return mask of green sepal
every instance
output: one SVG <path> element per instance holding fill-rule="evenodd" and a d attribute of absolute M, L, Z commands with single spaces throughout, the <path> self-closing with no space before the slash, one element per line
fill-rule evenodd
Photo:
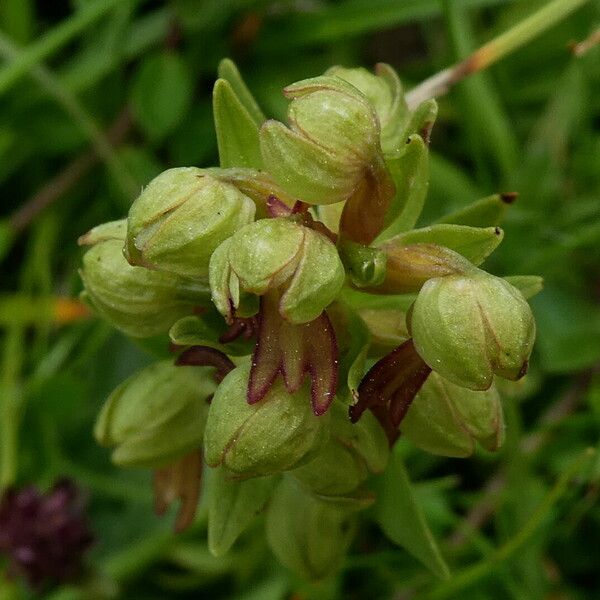
<path fill-rule="evenodd" d="M 261 169 L 263 164 L 261 155 L 259 137 L 259 126 L 237 95 L 231 83 L 224 79 L 217 79 L 213 91 L 213 108 L 215 127 L 221 168 L 242 167 Z"/>
<path fill-rule="evenodd" d="M 227 329 L 222 316 L 213 308 L 202 314 L 184 317 L 176 322 L 170 329 L 169 334 L 171 342 L 179 346 L 193 346 L 197 345 L 210 347 L 232 356 L 244 356 L 250 354 L 254 346 L 254 341 L 240 338 L 224 344 L 218 341 L 221 336 L 226 333 Z"/>
<path fill-rule="evenodd" d="M 123 240 L 111 238 L 97 242 L 85 253 L 80 276 L 84 285 L 86 302 L 90 303 L 98 313 L 113 325 L 131 337 L 151 337 L 166 333 L 175 321 L 187 314 L 191 313 L 194 307 L 206 305 L 210 301 L 208 291 L 203 284 L 179 277 L 170 273 L 150 270 L 143 267 L 131 266 L 123 256 Z"/>
<path fill-rule="evenodd" d="M 271 549 L 280 562 L 301 577 L 311 580 L 317 580 L 333 574 L 339 569 L 354 534 L 355 526 L 354 514 L 356 507 L 354 503 L 343 504 L 324 500 L 306 490 L 291 477 L 284 477 L 276 489 L 267 512 L 266 525 L 267 540 Z"/>
<path fill-rule="evenodd" d="M 260 132 L 262 155 L 266 167 L 277 183 L 293 196 L 297 197 L 310 204 L 327 204 L 339 202 L 346 199 L 352 192 L 355 186 L 353 178 L 349 177 L 344 163 L 335 159 L 331 152 L 323 148 L 277 121 L 269 120 L 262 125 Z"/>
<path fill-rule="evenodd" d="M 219 78 L 226 80 L 231 86 L 238 99 L 251 117 L 259 127 L 266 120 L 257 102 L 245 83 L 235 63 L 229 57 L 221 60 L 218 66 L 218 74 Z"/>
<path fill-rule="evenodd" d="M 154 468 L 165 465 L 197 448 L 202 445 L 203 433 L 206 422 L 207 403 L 205 398 L 196 400 L 189 404 L 168 421 L 154 428 L 145 429 L 138 434 L 130 437 L 116 447 L 111 456 L 113 463 L 121 467 Z"/>
<path fill-rule="evenodd" d="M 474 390 L 487 390 L 492 384 L 494 374 L 512 380 L 519 380 L 526 372 L 535 337 L 535 321 L 529 305 L 519 290 L 503 279 L 491 275 L 474 267 L 472 273 L 435 278 L 426 282 L 419 293 L 410 313 L 409 325 L 417 352 L 430 367 L 455 384 Z"/>
<path fill-rule="evenodd" d="M 479 265 L 499 246 L 505 234 L 499 227 L 490 227 L 486 228 L 449 224 L 439 224 L 423 228 L 411 230 L 400 234 L 386 241 L 382 246 L 406 246 L 419 243 L 436 244 L 450 249 L 460 254 L 474 264 Z"/>
<path fill-rule="evenodd" d="M 418 447 L 430 453 L 443 456 L 463 458 L 472 455 L 478 442 L 489 451 L 497 451 L 504 441 L 504 421 L 500 397 L 495 385 L 484 391 L 474 391 L 460 387 L 432 372 L 415 398 L 401 424 L 401 434 Z"/>
<path fill-rule="evenodd" d="M 405 139 L 414 134 L 417 134 L 422 137 L 427 145 L 430 133 L 438 114 L 438 105 L 436 99 L 429 99 L 420 104 L 411 114 L 406 127 L 404 134 Z"/>
<path fill-rule="evenodd" d="M 205 458 L 208 465 L 214 467 L 221 466 L 226 468 L 234 478 L 241 479 L 274 474 L 294 467 L 310 457 L 327 440 L 329 419 L 327 415 L 317 417 L 312 413 L 309 390 L 306 384 L 293 394 L 288 393 L 281 378 L 277 378 L 266 396 L 258 402 L 250 405 L 247 400 L 247 392 L 250 370 L 250 364 L 244 364 L 231 371 L 220 384 L 210 405 L 205 437 Z"/>
<path fill-rule="evenodd" d="M 123 241 L 126 239 L 127 231 L 127 220 L 125 219 L 104 223 L 93 228 L 83 235 L 78 238 L 78 246 L 92 246 L 100 242 L 108 240 L 119 240 Z"/>
<path fill-rule="evenodd" d="M 509 276 L 502 278 L 506 281 L 519 290 L 526 300 L 533 297 L 543 290 L 544 284 L 543 278 L 539 276 L 525 276 Z"/>
<path fill-rule="evenodd" d="M 209 491 L 208 512 L 208 546 L 211 553 L 218 557 L 223 556 L 231 547 L 239 536 L 251 523 L 254 518 L 263 511 L 278 478 L 274 476 L 266 477 L 259 477 L 243 481 L 233 480 L 223 468 L 210 469 L 208 480 Z"/>
<path fill-rule="evenodd" d="M 215 390 L 216 384 L 212 378 L 210 369 L 201 367 L 177 367 L 169 359 L 154 364 L 138 372 L 119 385 L 107 399 L 96 422 L 94 433 L 96 440 L 102 445 L 116 448 L 112 456 L 113 461 L 121 466 L 155 466 L 164 464 L 201 444 L 208 408 L 206 400 Z"/>
<path fill-rule="evenodd" d="M 407 142 L 397 155 L 393 157 L 387 157 L 385 161 L 394 182 L 396 192 L 386 218 L 387 224 L 383 231 L 375 241 L 375 245 L 414 227 L 422 211 L 428 188 L 428 150 L 424 140 L 418 135 L 414 134 L 409 137 Z"/>
<path fill-rule="evenodd" d="M 129 211 L 127 232 L 126 257 L 131 264 L 173 273 L 198 281 L 206 281 L 210 257 L 218 245 L 243 226 L 253 221 L 256 207 L 253 201 L 238 190 L 234 185 L 221 181 L 204 170 L 193 167 L 168 169 L 152 180 L 133 203 Z"/>
<path fill-rule="evenodd" d="M 380 473 L 385 469 L 389 455 L 389 447 L 386 435 L 380 424 L 370 412 L 364 415 L 359 422 L 354 424 L 350 422 L 346 405 L 338 401 L 332 405 L 331 432 L 329 439 L 312 461 L 289 473 L 314 493 L 324 496 L 347 496 L 359 488 L 371 474 Z"/>
<path fill-rule="evenodd" d="M 341 239 L 337 246 L 340 258 L 353 285 L 360 287 L 365 287 L 376 286 L 382 283 L 385 278 L 386 257 L 384 253 L 377 249 L 364 246 L 346 239 Z"/>
<path fill-rule="evenodd" d="M 447 215 L 436 222 L 441 223 L 463 225 L 479 227 L 487 227 L 499 225 L 503 219 L 510 205 L 514 201 L 515 196 L 511 194 L 495 194 L 480 199 L 457 211 Z"/>

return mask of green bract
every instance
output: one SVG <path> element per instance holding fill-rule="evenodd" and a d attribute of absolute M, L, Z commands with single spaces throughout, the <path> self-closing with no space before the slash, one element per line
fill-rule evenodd
<path fill-rule="evenodd" d="M 131 264 L 167 271 L 191 278 L 206 280 L 208 273 L 208 266 L 211 254 L 220 243 L 254 218 L 255 208 L 254 202 L 232 185 L 219 180 L 200 169 L 191 167 L 169 169 L 151 181 L 132 205 L 129 212 L 127 230 L 126 256 Z"/>
<path fill-rule="evenodd" d="M 349 494 L 359 487 L 371 474 L 383 472 L 387 463 L 389 450 L 385 433 L 373 415 L 368 413 L 356 426 L 349 423 L 346 408 L 334 403 L 332 410 L 330 438 L 313 460 L 290 472 L 294 477 L 314 493 L 333 496 Z"/>
<path fill-rule="evenodd" d="M 335 246 L 323 235 L 285 218 L 259 220 L 242 228 L 222 244 L 212 256 L 210 268 L 210 284 L 215 304 L 222 314 L 228 315 L 232 307 L 236 309 L 240 306 L 240 292 L 262 295 L 277 288 L 281 290 L 279 309 L 282 316 L 292 323 L 303 323 L 315 319 L 335 298 L 341 289 L 344 279 L 344 270 Z"/>
<path fill-rule="evenodd" d="M 280 472 L 291 468 L 310 456 L 325 440 L 328 434 L 328 419 L 315 416 L 311 410 L 308 390 L 305 385 L 297 393 L 289 394 L 280 379 L 276 382 L 264 399 L 254 404 L 248 404 L 246 394 L 250 369 L 248 365 L 235 368 L 220 384 L 211 403 L 205 437 L 205 460 L 211 467 L 222 466 L 234 476 L 241 479 Z"/>
<path fill-rule="evenodd" d="M 402 423 L 401 430 L 403 435 L 421 449 L 444 456 L 459 457 L 471 456 L 475 449 L 475 443 L 479 442 L 487 450 L 494 451 L 500 448 L 504 440 L 504 418 L 499 394 L 494 384 L 486 391 L 474 391 L 454 384 L 435 373 L 431 374 L 415 398 Z"/>
<path fill-rule="evenodd" d="M 115 448 L 112 458 L 115 463 L 124 466 L 158 466 L 169 462 L 201 444 L 208 411 L 207 398 L 214 392 L 216 385 L 212 378 L 210 369 L 174 366 L 171 361 L 163 361 L 148 367 L 129 378 L 115 389 L 106 402 L 98 418 L 94 432 L 96 438 L 101 445 Z"/>
<path fill-rule="evenodd" d="M 383 169 L 379 136 L 380 132 L 378 120 L 374 110 L 366 97 L 358 89 L 337 77 L 323 76 L 302 81 L 287 87 L 284 91 L 287 97 L 293 99 L 288 110 L 289 128 L 276 121 L 267 121 L 261 128 L 260 136 L 262 155 L 265 166 L 279 185 L 293 195 L 311 204 L 328 204 L 345 200 L 353 195 L 368 171 L 377 173 Z"/>
<path fill-rule="evenodd" d="M 80 271 L 85 290 L 85 295 L 101 315 L 116 327 L 132 337 L 149 337 L 167 332 L 171 325 L 179 318 L 191 312 L 195 306 L 206 303 L 208 295 L 205 287 L 171 274 L 131 266 L 123 257 L 123 240 L 115 237 L 124 228 L 120 225 L 108 224 L 93 230 L 81 239 L 82 243 L 94 243 L 93 247 L 86 252 L 83 258 L 83 267 Z"/>
<path fill-rule="evenodd" d="M 521 293 L 506 281 L 477 269 L 467 275 L 453 275 L 431 279 L 425 283 L 415 301 L 410 319 L 410 328 L 416 349 L 423 359 L 431 368 L 458 385 L 475 390 L 485 390 L 491 386 L 494 374 L 515 381 L 525 374 L 535 335 L 535 324 L 531 309 Z"/>

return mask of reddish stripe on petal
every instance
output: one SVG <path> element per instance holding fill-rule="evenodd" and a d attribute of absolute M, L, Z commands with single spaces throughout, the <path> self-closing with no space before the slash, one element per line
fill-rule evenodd
<path fill-rule="evenodd" d="M 275 294 L 271 293 L 261 297 L 257 341 L 252 356 L 252 361 L 246 400 L 251 404 L 258 402 L 264 398 L 281 369 L 281 353 L 279 345 L 279 326 L 278 299 Z"/>
<path fill-rule="evenodd" d="M 339 354 L 334 329 L 328 315 L 324 311 L 318 318 L 310 323 L 310 331 L 306 331 L 305 357 L 311 377 L 311 399 L 314 415 L 322 415 L 327 411 L 333 400 L 337 389 L 339 364 Z"/>
<path fill-rule="evenodd" d="M 427 378 L 431 370 L 417 353 L 412 340 L 408 340 L 377 362 L 364 377 L 358 389 L 358 402 L 349 409 L 350 418 L 352 422 L 357 422 L 365 410 L 371 409 L 386 431 L 391 443 L 397 438 L 399 427 L 414 398 Z"/>
<path fill-rule="evenodd" d="M 327 411 L 336 393 L 338 374 L 338 352 L 334 329 L 325 311 L 316 319 L 308 323 L 295 325 L 285 321 L 279 312 L 279 297 L 277 293 L 271 292 L 261 298 L 258 338 L 253 354 L 247 397 L 250 404 L 255 403 L 265 397 L 278 374 L 282 374 L 287 390 L 292 394 L 301 387 L 307 372 L 311 379 L 311 402 L 315 416 L 322 415 Z"/>

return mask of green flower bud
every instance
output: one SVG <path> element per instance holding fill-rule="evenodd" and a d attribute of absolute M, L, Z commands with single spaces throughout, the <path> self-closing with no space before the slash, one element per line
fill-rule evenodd
<path fill-rule="evenodd" d="M 115 448 L 111 459 L 120 466 L 145 466 L 154 467 L 166 464 L 201 444 L 208 411 L 207 399 L 216 388 L 210 368 L 176 366 L 170 361 L 163 361 L 154 364 L 133 375 L 115 389 L 106 402 L 98 418 L 94 432 L 96 439 L 101 445 Z"/>
<path fill-rule="evenodd" d="M 263 160 L 268 171 L 283 188 L 293 195 L 311 204 L 329 204 L 348 199 L 360 188 L 367 172 L 379 176 L 384 168 L 379 141 L 380 130 L 376 114 L 368 100 L 357 88 L 337 77 L 323 76 L 301 81 L 285 88 L 284 94 L 292 100 L 288 113 L 290 128 L 274 120 L 267 121 L 261 128 L 260 137 Z"/>
<path fill-rule="evenodd" d="M 96 228 L 81 238 L 79 243 L 95 245 L 85 253 L 80 273 L 84 286 L 84 297 L 89 300 L 96 310 L 113 325 L 132 337 L 149 337 L 167 332 L 174 322 L 191 312 L 194 307 L 204 303 L 208 300 L 208 292 L 203 286 L 169 273 L 153 271 L 140 267 L 132 267 L 123 256 L 123 240 L 115 236 L 116 232 L 124 230 L 113 223 Z"/>
<path fill-rule="evenodd" d="M 337 402 L 331 407 L 332 419 L 329 439 L 312 461 L 290 472 L 294 477 L 314 493 L 333 496 L 350 494 L 364 482 L 370 474 L 383 472 L 389 456 L 389 445 L 384 431 L 372 413 L 366 413 L 360 421 L 354 424 L 349 421 L 346 407 Z"/>
<path fill-rule="evenodd" d="M 128 218 L 126 256 L 131 264 L 170 272 L 190 278 L 207 279 L 210 256 L 218 245 L 245 224 L 252 222 L 255 211 L 255 203 L 235 187 L 216 178 L 196 167 L 169 169 L 153 179 L 131 206 Z"/>
<path fill-rule="evenodd" d="M 279 309 L 282 316 L 292 323 L 305 323 L 318 317 L 326 306 L 334 300 L 343 285 L 344 269 L 334 245 L 324 235 L 284 218 L 258 220 L 242 228 L 220 246 L 213 255 L 210 266 L 210 283 L 215 305 L 223 315 L 230 315 L 231 307 L 237 309 L 240 305 L 240 294 L 244 292 L 260 295 L 277 288 L 282 288 Z"/>
<path fill-rule="evenodd" d="M 380 63 L 375 66 L 375 74 L 363 68 L 353 68 L 333 67 L 327 71 L 326 75 L 338 77 L 351 84 L 366 96 L 376 112 L 381 128 L 381 145 L 385 153 L 386 152 L 395 150 L 398 146 L 409 117 L 409 111 L 405 101 L 401 83 L 395 70 L 387 64 Z"/>
<path fill-rule="evenodd" d="M 455 384 L 475 390 L 485 390 L 491 386 L 494 373 L 509 380 L 517 380 L 525 374 L 535 337 L 535 323 L 530 307 L 520 292 L 506 281 L 479 270 L 474 270 L 465 276 L 460 274 L 431 279 L 425 283 L 417 297 L 409 317 L 409 325 L 417 352 L 430 367 Z"/>
<path fill-rule="evenodd" d="M 235 369 L 225 377 L 216 392 L 210 406 L 204 444 L 206 463 L 212 467 L 223 466 L 235 477 L 242 479 L 276 473 L 292 468 L 310 457 L 326 439 L 328 432 L 328 417 L 316 417 L 311 410 L 309 389 L 305 386 L 292 395 L 286 391 L 284 384 L 279 378 L 275 381 L 270 390 L 262 400 L 253 404 L 247 403 L 247 393 L 250 365 L 246 364 Z"/>
<path fill-rule="evenodd" d="M 468 457 L 475 451 L 475 443 L 479 442 L 486 450 L 494 451 L 500 448 L 504 440 L 504 421 L 501 400 L 495 385 L 484 391 L 473 391 L 454 384 L 432 372 L 415 398 L 402 422 L 400 429 L 403 435 L 418 447 L 434 454 L 453 457 Z"/>

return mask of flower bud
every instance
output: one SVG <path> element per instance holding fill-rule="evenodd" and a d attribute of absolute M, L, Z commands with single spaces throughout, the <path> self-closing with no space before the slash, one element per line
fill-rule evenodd
<path fill-rule="evenodd" d="M 292 468 L 308 458 L 324 442 L 328 432 L 328 417 L 317 417 L 312 413 L 307 385 L 292 394 L 288 393 L 281 379 L 276 380 L 270 390 L 262 400 L 253 404 L 248 404 L 246 393 L 251 365 L 247 364 L 235 369 L 225 377 L 216 392 L 210 406 L 204 444 L 206 463 L 212 467 L 223 466 L 235 477 L 242 479 L 276 473 Z"/>
<path fill-rule="evenodd" d="M 486 391 L 473 391 L 454 384 L 435 373 L 431 374 L 415 398 L 402 422 L 400 429 L 403 435 L 418 447 L 433 454 L 454 457 L 466 457 L 474 453 L 476 441 L 489 451 L 499 450 L 504 440 L 504 420 L 500 397 L 494 384 Z"/>
<path fill-rule="evenodd" d="M 456 252 L 444 246 L 428 243 L 418 243 L 405 246 L 398 246 L 392 243 L 382 245 L 380 249 L 387 258 L 387 266 L 384 281 L 379 285 L 369 290 L 376 293 L 395 294 L 409 293 L 419 291 L 425 282 L 430 279 L 458 273 L 467 273 L 473 269 L 473 265 L 465 258 Z"/>
<path fill-rule="evenodd" d="M 290 128 L 274 120 L 267 121 L 261 128 L 261 151 L 266 168 L 280 185 L 291 194 L 311 204 L 329 204 L 348 199 L 361 185 L 367 171 L 379 174 L 384 167 L 379 141 L 380 130 L 376 114 L 367 97 L 352 85 L 337 77 L 323 76 L 298 82 L 287 87 L 284 92 L 287 97 L 292 99 L 288 113 Z"/>
<path fill-rule="evenodd" d="M 409 111 L 404 98 L 401 82 L 393 68 L 386 64 L 378 63 L 375 69 L 375 74 L 363 68 L 345 68 L 338 66 L 330 68 L 325 75 L 338 77 L 351 84 L 366 96 L 373 107 L 380 123 L 381 131 L 381 145 L 384 151 L 391 151 L 397 148 L 404 129 L 409 117 Z"/>
<path fill-rule="evenodd" d="M 112 456 L 114 462 L 122 466 L 158 466 L 168 463 L 201 444 L 208 410 L 207 398 L 213 393 L 216 387 L 209 368 L 176 366 L 170 361 L 163 361 L 154 364 L 135 374 L 116 388 L 105 403 L 97 421 L 94 432 L 97 441 L 103 446 L 116 447 Z"/>
<path fill-rule="evenodd" d="M 494 374 L 510 380 L 517 380 L 525 374 L 535 337 L 535 323 L 530 307 L 520 292 L 506 281 L 477 269 L 465 275 L 460 274 L 431 279 L 424 284 L 409 314 L 409 325 L 417 352 L 430 367 L 455 384 L 475 390 L 485 390 L 491 386 Z"/>
<path fill-rule="evenodd" d="M 194 307 L 207 301 L 207 292 L 203 286 L 169 273 L 153 271 L 140 267 L 133 267 L 123 257 L 123 240 L 112 236 L 111 231 L 119 230 L 112 224 L 107 224 L 91 231 L 80 239 L 80 244 L 94 243 L 93 247 L 86 252 L 83 258 L 83 268 L 79 271 L 85 288 L 84 295 L 102 316 L 116 327 L 132 337 L 149 337 L 167 332 L 171 325 L 180 318 L 190 313 Z"/>
<path fill-rule="evenodd" d="M 305 323 L 318 317 L 326 306 L 334 300 L 343 285 L 344 270 L 335 246 L 325 236 L 285 218 L 259 220 L 242 228 L 216 250 L 211 260 L 210 271 L 210 283 L 215 305 L 222 314 L 229 315 L 232 307 L 238 309 L 241 291 L 264 296 L 268 291 L 281 287 L 279 310 L 282 316 L 292 323 Z"/>
<path fill-rule="evenodd" d="M 334 403 L 332 410 L 332 419 L 329 439 L 312 461 L 294 470 L 290 474 L 316 494 L 336 496 L 350 494 L 364 482 L 370 474 L 383 472 L 387 463 L 389 452 L 388 442 L 384 431 L 372 413 L 366 413 L 363 419 L 354 424 L 350 422 L 345 408 L 339 403 Z"/>
<path fill-rule="evenodd" d="M 188 278 L 207 279 L 210 256 L 217 246 L 241 227 L 254 219 L 255 207 L 253 201 L 232 185 L 219 180 L 201 169 L 191 167 L 169 169 L 153 179 L 131 206 L 128 218 L 126 257 L 131 264 L 174 273 Z"/>

